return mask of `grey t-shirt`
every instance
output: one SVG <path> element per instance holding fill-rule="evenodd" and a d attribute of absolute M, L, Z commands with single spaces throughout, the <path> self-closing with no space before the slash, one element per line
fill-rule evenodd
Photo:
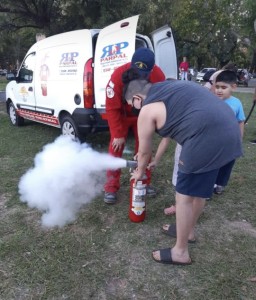
<path fill-rule="evenodd" d="M 182 146 L 179 164 L 179 170 L 185 173 L 201 173 L 217 169 L 242 155 L 242 146 L 240 129 L 233 112 L 230 107 L 206 89 L 195 83 L 187 81 L 169 80 L 159 83 L 153 84 L 143 105 L 161 101 L 165 104 L 167 113 L 166 122 L 162 128 L 156 132 L 163 137 L 169 137 L 173 139 Z"/>

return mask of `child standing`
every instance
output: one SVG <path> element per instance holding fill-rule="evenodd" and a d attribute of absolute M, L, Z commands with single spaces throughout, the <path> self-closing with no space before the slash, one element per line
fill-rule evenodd
<path fill-rule="evenodd" d="M 244 130 L 244 126 L 245 116 L 242 104 L 240 100 L 232 95 L 233 91 L 237 88 L 237 77 L 235 72 L 229 70 L 225 70 L 220 73 L 216 78 L 215 85 L 215 94 L 228 105 L 233 111 L 235 115 L 239 125 L 241 133 L 241 139 L 243 138 Z M 214 188 L 214 193 L 220 195 L 218 194 L 222 194 L 227 183 L 226 178 L 230 176 L 231 170 L 224 170 L 223 174 L 219 174 Z"/>

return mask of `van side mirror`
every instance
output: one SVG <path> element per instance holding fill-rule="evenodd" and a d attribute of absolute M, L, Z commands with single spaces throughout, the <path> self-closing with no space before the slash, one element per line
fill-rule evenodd
<path fill-rule="evenodd" d="M 7 73 L 6 75 L 6 79 L 9 81 L 15 80 L 15 76 L 14 73 Z"/>

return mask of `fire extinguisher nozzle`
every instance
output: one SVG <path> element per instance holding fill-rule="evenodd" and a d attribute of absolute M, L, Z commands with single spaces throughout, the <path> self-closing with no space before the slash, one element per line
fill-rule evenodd
<path fill-rule="evenodd" d="M 126 167 L 135 169 L 137 166 L 137 161 L 133 161 L 127 160 L 126 163 Z"/>

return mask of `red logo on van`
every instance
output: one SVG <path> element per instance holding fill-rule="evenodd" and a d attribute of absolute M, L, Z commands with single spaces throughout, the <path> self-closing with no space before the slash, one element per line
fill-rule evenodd
<path fill-rule="evenodd" d="M 125 48 L 128 47 L 129 43 L 127 42 L 122 42 L 117 44 L 109 45 L 107 46 L 102 49 L 103 53 L 101 57 L 101 61 L 108 61 L 110 58 L 111 56 L 111 59 L 121 57 L 123 57 L 124 53 L 121 51 Z"/>

